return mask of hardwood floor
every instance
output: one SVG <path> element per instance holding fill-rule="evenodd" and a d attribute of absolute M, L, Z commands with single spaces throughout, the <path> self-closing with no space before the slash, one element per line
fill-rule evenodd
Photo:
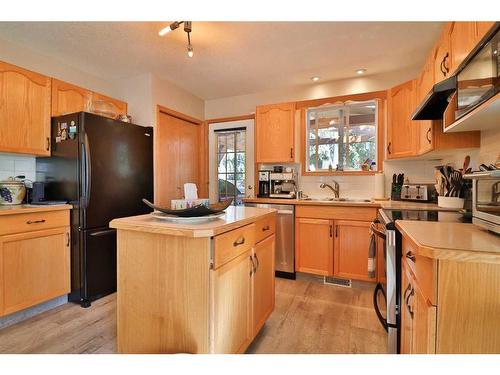
<path fill-rule="evenodd" d="M 377 319 L 372 306 L 373 284 L 355 283 L 351 289 L 321 284 L 319 280 L 312 277 L 300 276 L 296 281 L 276 279 L 276 305 L 275 310 L 262 330 L 248 349 L 248 353 L 386 353 L 386 334 Z M 71 304 L 64 305 L 12 326 L 0 330 L 0 353 L 116 353 L 116 295 L 110 295 L 93 303 L 89 309 L 82 309 L 79 305 Z"/>

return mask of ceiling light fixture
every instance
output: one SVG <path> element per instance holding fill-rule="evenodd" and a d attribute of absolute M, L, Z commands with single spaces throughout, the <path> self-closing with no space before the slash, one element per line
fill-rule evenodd
<path fill-rule="evenodd" d="M 317 76 L 313 76 L 312 78 L 311 76 L 311 80 L 315 82 L 319 81 L 320 79 L 321 78 Z"/>
<path fill-rule="evenodd" d="M 163 36 L 176 29 L 182 24 L 184 24 L 184 30 L 187 34 L 188 45 L 187 50 L 188 57 L 193 57 L 194 54 L 193 49 L 191 42 L 190 34 L 192 31 L 192 22 L 190 21 L 175 21 L 168 26 L 164 28 L 159 31 L 159 36 Z"/>
<path fill-rule="evenodd" d="M 358 75 L 360 75 L 364 74 L 367 70 L 368 69 L 362 68 L 358 69 L 355 71 Z"/>

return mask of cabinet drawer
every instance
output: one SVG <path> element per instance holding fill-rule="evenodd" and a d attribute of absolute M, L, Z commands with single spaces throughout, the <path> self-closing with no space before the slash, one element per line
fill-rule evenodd
<path fill-rule="evenodd" d="M 402 261 L 406 263 L 413 274 L 424 297 L 428 299 L 431 304 L 435 306 L 437 305 L 437 268 L 438 270 L 437 260 L 418 255 L 410 241 L 405 237 L 402 238 L 402 251 L 403 259 Z"/>
<path fill-rule="evenodd" d="M 237 257 L 237 256 L 254 247 L 255 241 L 255 224 L 251 224 L 220 235 L 219 235 L 214 238 L 214 268 L 218 268 L 229 261 Z"/>
<path fill-rule="evenodd" d="M 0 235 L 13 234 L 47 229 L 66 226 L 69 226 L 69 210 L 62 210 L 58 211 L 51 211 L 47 212 L 19 214 L 7 215 L 0 217 Z"/>
<path fill-rule="evenodd" d="M 271 215 L 259 220 L 255 224 L 255 242 L 257 243 L 261 241 L 275 233 L 276 227 L 276 215 Z"/>

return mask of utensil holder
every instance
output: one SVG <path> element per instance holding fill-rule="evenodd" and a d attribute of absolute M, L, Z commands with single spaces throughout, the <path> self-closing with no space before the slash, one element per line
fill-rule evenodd
<path fill-rule="evenodd" d="M 445 208 L 462 209 L 464 205 L 465 199 L 456 197 L 452 197 L 438 196 L 438 207 Z"/>

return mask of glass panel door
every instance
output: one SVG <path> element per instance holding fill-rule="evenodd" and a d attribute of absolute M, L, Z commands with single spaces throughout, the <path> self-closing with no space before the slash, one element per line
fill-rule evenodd
<path fill-rule="evenodd" d="M 217 157 L 218 187 L 218 201 L 224 201 L 233 198 L 233 205 L 242 205 L 242 200 L 245 196 L 246 166 L 246 129 L 236 129 L 238 130 L 217 131 L 216 136 L 217 145 L 216 146 Z"/>

